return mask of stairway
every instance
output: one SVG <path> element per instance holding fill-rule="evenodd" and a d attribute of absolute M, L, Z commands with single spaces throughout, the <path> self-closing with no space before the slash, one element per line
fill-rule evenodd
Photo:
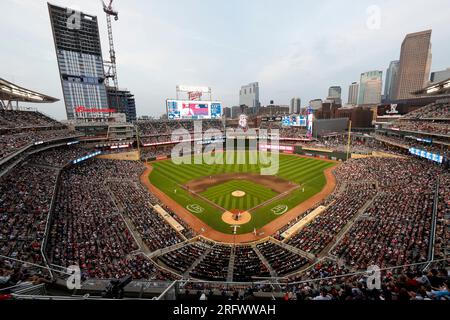
<path fill-rule="evenodd" d="M 252 247 L 255 252 L 259 258 L 267 268 L 268 269 L 271 276 L 272 277 L 276 277 L 278 276 L 276 272 L 272 267 L 264 256 L 259 250 L 256 246 L 254 246 Z"/>
<path fill-rule="evenodd" d="M 183 276 L 184 278 L 188 278 L 190 277 L 189 275 L 192 270 L 195 269 L 196 266 L 213 250 L 214 246 L 209 248 L 198 258 L 198 259 L 194 261 L 192 265 L 184 272 Z"/>
<path fill-rule="evenodd" d="M 377 197 L 377 193 L 361 207 L 355 215 L 335 237 L 335 240 L 331 242 L 326 246 L 318 256 L 322 257 L 326 255 L 329 255 L 333 250 L 339 243 L 345 235 L 351 228 L 355 223 L 355 222 L 361 218 L 365 212 L 372 204 Z"/>
<path fill-rule="evenodd" d="M 227 282 L 232 282 L 233 280 L 234 265 L 235 259 L 235 246 L 232 246 L 231 249 L 229 262 L 228 269 L 227 278 Z"/>
<path fill-rule="evenodd" d="M 272 242 L 287 250 L 292 252 L 309 260 L 315 260 L 315 255 L 304 251 L 300 249 L 287 244 L 279 241 L 273 238 L 271 238 L 271 242 Z"/>

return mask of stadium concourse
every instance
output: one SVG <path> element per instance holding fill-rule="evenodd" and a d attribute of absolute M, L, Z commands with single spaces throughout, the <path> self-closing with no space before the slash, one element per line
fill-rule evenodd
<path fill-rule="evenodd" d="M 81 134 L 35 111 L 1 110 L 0 115 L 1 144 L 0 165 L 0 282 L 1 293 L 13 293 L 20 289 L 45 285 L 47 293 L 67 277 L 67 267 L 75 265 L 80 266 L 83 285 L 78 294 L 87 292 L 104 280 L 118 279 L 131 274 L 135 287 L 140 282 L 160 293 L 175 280 L 185 280 L 177 283 L 177 299 L 197 299 L 204 293 L 210 299 L 238 299 L 275 298 L 296 300 L 437 300 L 450 298 L 448 270 L 450 199 L 450 173 L 445 166 L 406 153 L 408 146 L 422 146 L 398 135 L 390 137 L 388 128 L 365 141 L 354 138 L 352 152 L 367 155 L 361 158 L 351 158 L 332 169 L 336 187 L 312 207 L 283 222 L 271 236 L 251 242 L 238 244 L 213 241 L 200 229 L 192 228 L 182 212 L 168 205 L 140 181 L 147 167 L 144 162 L 101 159 L 95 157 L 97 149 L 84 141 Z M 142 159 L 146 160 L 169 155 L 171 150 L 170 133 L 181 126 L 191 132 L 195 129 L 191 121 L 148 121 L 136 123 Z M 392 125 L 397 129 L 448 136 L 449 106 L 440 109 L 434 104 L 418 110 Z M 333 151 L 346 147 L 344 135 L 307 142 L 291 142 L 297 148 L 326 147 Z M 367 268 L 373 265 L 381 268 L 381 290 L 367 288 Z M 222 121 L 204 121 L 203 130 L 213 128 L 222 129 Z M 291 229 L 315 212 L 320 209 L 319 214 L 296 230 Z M 374 157 L 367 154 L 373 151 L 388 153 L 393 157 Z M 283 130 L 280 138 L 291 138 L 297 134 Z"/>

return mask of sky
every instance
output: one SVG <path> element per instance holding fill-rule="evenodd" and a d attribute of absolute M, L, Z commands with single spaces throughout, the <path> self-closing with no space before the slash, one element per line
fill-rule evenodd
<path fill-rule="evenodd" d="M 259 82 L 261 104 L 266 105 L 271 100 L 278 104 L 289 104 L 291 97 L 301 97 L 303 106 L 313 99 L 326 98 L 329 86 L 342 86 L 343 100 L 347 100 L 348 86 L 359 79 L 361 73 L 370 70 L 382 70 L 384 75 L 390 61 L 399 59 L 401 44 L 406 34 L 432 28 L 432 72 L 450 67 L 450 31 L 449 24 L 450 0 L 392 0 L 386 1 L 322 0 L 318 1 L 284 0 L 114 0 L 113 5 L 119 12 L 119 21 L 113 21 L 114 40 L 117 58 L 119 87 L 130 89 L 135 95 L 138 115 L 159 116 L 165 112 L 165 99 L 175 97 L 177 84 L 210 86 L 214 99 L 221 100 L 226 107 L 239 104 L 239 86 L 252 82 Z M 59 120 L 66 119 L 62 92 L 46 0 L 0 0 L 0 38 L 2 42 L 0 53 L 0 76 L 17 84 L 60 99 L 58 103 L 33 106 Z M 104 58 L 108 53 L 106 21 L 100 0 L 51 0 L 53 4 L 70 7 L 98 17 Z"/>

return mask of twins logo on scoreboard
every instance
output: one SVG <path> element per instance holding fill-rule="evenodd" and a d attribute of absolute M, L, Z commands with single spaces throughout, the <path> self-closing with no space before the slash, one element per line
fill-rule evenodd
<path fill-rule="evenodd" d="M 198 92 L 199 91 L 195 92 L 188 92 L 188 96 L 190 101 L 200 101 L 202 97 L 202 92 Z"/>

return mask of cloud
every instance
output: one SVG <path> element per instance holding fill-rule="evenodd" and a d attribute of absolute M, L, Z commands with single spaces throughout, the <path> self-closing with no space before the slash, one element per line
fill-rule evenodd
<path fill-rule="evenodd" d="M 360 73 L 369 70 L 385 70 L 391 60 L 398 59 L 401 43 L 406 33 L 433 28 L 433 70 L 449 67 L 448 57 L 450 52 L 448 18 L 450 3 L 445 0 L 430 0 L 425 3 L 419 0 L 403 1 L 323 1 L 319 2 L 260 0 L 244 1 L 232 0 L 224 2 L 199 0 L 183 1 L 116 0 L 113 4 L 119 12 L 119 21 L 113 23 L 114 39 L 117 53 L 119 84 L 135 93 L 138 114 L 158 115 L 165 112 L 164 99 L 175 96 L 175 86 L 180 83 L 212 86 L 214 98 L 221 99 L 227 107 L 238 103 L 238 92 L 241 85 L 255 81 L 260 81 L 261 98 L 264 104 L 273 99 L 280 104 L 287 104 L 292 96 L 300 96 L 304 103 L 314 98 L 325 97 L 330 85 L 341 85 L 345 93 L 350 82 L 359 80 Z M 0 52 L 0 68 L 4 77 L 14 78 L 20 84 L 63 99 L 47 8 L 46 0 L 2 0 L 0 4 L 2 15 L 0 37 L 9 41 Z M 106 58 L 108 48 L 105 17 L 99 1 L 85 0 L 51 0 L 54 4 L 71 7 L 76 6 L 86 12 L 98 16 L 103 52 Z M 367 28 L 367 7 L 377 5 L 381 10 L 380 29 L 372 30 Z M 60 102 L 47 106 L 38 106 L 59 119 L 65 119 L 64 102 Z"/>

